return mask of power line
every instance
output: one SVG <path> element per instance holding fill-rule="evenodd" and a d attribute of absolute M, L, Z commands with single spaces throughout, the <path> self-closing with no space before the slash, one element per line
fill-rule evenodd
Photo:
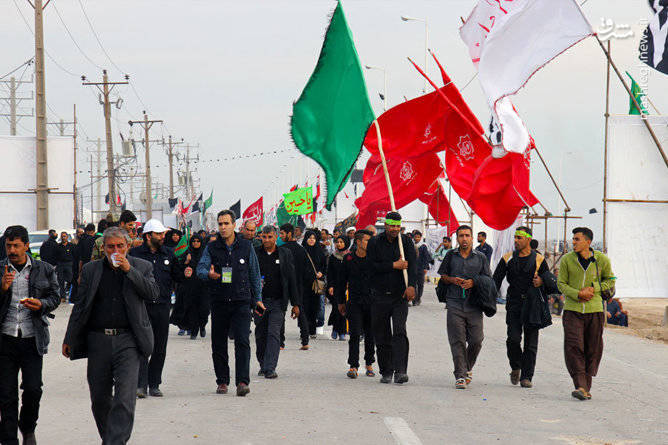
<path fill-rule="evenodd" d="M 101 49 L 111 64 L 122 74 L 127 74 L 117 66 L 111 58 L 102 44 L 102 43 L 92 24 L 92 23 L 87 14 L 81 0 L 78 0 L 81 10 L 88 24 L 90 29 L 96 40 Z"/>
<path fill-rule="evenodd" d="M 1 77 L 0 76 L 0 80 L 1 80 L 9 76 L 20 69 L 21 67 L 26 66 L 26 68 L 33 62 L 34 58 L 35 57 L 32 57 L 20 65 Z"/>
<path fill-rule="evenodd" d="M 58 9 L 54 3 L 53 7 L 61 23 L 65 29 L 70 38 L 79 51 L 91 64 L 100 69 L 103 69 L 103 67 L 99 65 L 88 56 L 83 50 L 77 42 L 69 29 L 63 19 Z"/>

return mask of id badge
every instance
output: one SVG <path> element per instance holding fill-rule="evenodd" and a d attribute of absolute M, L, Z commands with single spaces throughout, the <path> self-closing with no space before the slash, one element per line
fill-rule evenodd
<path fill-rule="evenodd" d="M 221 270 L 221 282 L 224 283 L 232 283 L 232 268 L 230 267 L 222 267 Z"/>

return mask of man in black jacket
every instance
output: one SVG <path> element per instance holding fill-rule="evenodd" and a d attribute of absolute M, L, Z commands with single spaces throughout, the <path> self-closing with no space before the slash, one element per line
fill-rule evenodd
<path fill-rule="evenodd" d="M 426 277 L 430 267 L 435 264 L 428 247 L 423 241 L 423 234 L 418 230 L 413 230 L 413 240 L 417 249 L 417 263 L 418 273 L 416 298 L 412 302 L 414 306 L 421 304 L 421 298 L 423 294 Z"/>
<path fill-rule="evenodd" d="M 506 253 L 498 263 L 493 276 L 497 289 L 500 289 L 504 279 L 508 279 L 509 287 L 507 292 L 506 309 L 507 338 L 506 342 L 507 354 L 511 369 L 510 380 L 513 385 L 520 383 L 521 387 L 531 388 L 535 366 L 538 346 L 539 328 L 525 325 L 522 318 L 523 308 L 527 302 L 527 296 L 530 286 L 539 287 L 543 286 L 542 274 L 549 273 L 549 269 L 543 257 L 531 248 L 532 232 L 530 228 L 521 226 L 516 229 L 514 237 L 514 251 Z M 523 330 L 524 332 L 524 351 L 521 346 Z"/>
<path fill-rule="evenodd" d="M 344 257 L 337 284 L 335 288 L 339 312 L 347 318 L 349 325 L 349 344 L 348 363 L 350 368 L 347 374 L 349 378 L 357 378 L 359 365 L 359 351 L 360 335 L 364 333 L 366 375 L 370 377 L 375 376 L 372 365 L 375 361 L 375 346 L 371 320 L 371 266 L 367 256 L 367 246 L 372 234 L 365 230 L 360 230 L 355 233 L 356 250 Z M 349 294 L 346 299 L 346 288 Z"/>
<path fill-rule="evenodd" d="M 295 272 L 299 300 L 303 302 L 304 295 L 310 295 L 312 282 L 312 267 L 306 253 L 305 249 L 295 241 L 294 234 L 294 225 L 287 223 L 280 226 L 280 237 L 284 243 L 283 246 L 288 249 L 292 254 Z M 298 324 L 300 331 L 301 345 L 301 350 L 308 350 L 309 346 L 309 324 L 306 315 L 306 311 L 301 311 L 298 320 Z M 281 330 L 281 347 L 285 346 L 285 323 L 284 321 Z"/>
<path fill-rule="evenodd" d="M 75 249 L 75 245 L 69 241 L 69 236 L 67 232 L 61 232 L 61 243 L 57 245 L 57 251 L 56 260 L 57 264 L 56 268 L 60 289 L 61 302 L 63 303 L 67 302 L 67 289 L 70 285 L 72 281 L 73 269 L 73 253 Z"/>
<path fill-rule="evenodd" d="M 258 374 L 268 379 L 274 379 L 278 377 L 276 371 L 280 350 L 280 331 L 289 300 L 292 305 L 292 319 L 299 318 L 301 301 L 295 276 L 293 258 L 290 250 L 282 246 L 278 247 L 276 243 L 277 238 L 276 229 L 272 226 L 264 226 L 262 230 L 263 245 L 256 250 L 262 277 L 262 300 L 266 309 L 261 313 L 256 311 L 255 318 L 256 355 L 261 368 Z"/>
<path fill-rule="evenodd" d="M 197 276 L 207 282 L 211 301 L 212 333 L 212 354 L 217 385 L 216 394 L 227 394 L 230 377 L 227 339 L 231 331 L 233 335 L 235 351 L 235 383 L 237 387 L 237 396 L 244 396 L 249 393 L 250 373 L 250 337 L 251 308 L 258 307 L 260 311 L 264 309 L 261 292 L 261 277 L 257 257 L 250 241 L 234 231 L 236 215 L 232 210 L 223 210 L 218 213 L 219 238 L 207 245 L 197 266 Z"/>
<path fill-rule="evenodd" d="M 23 437 L 23 443 L 28 445 L 37 443 L 34 433 L 38 417 L 40 400 L 42 395 L 42 375 L 43 355 L 47 353 L 49 337 L 47 316 L 53 318 L 51 313 L 59 304 L 60 300 L 55 269 L 47 263 L 33 259 L 29 254 L 29 237 L 26 228 L 22 226 L 9 226 L 5 232 L 5 245 L 1 247 L 6 250 L 7 258 L 0 263 L 0 270 L 2 274 L 0 290 L 0 443 L 10 445 L 18 445 L 17 431 L 21 430 Z M 23 390 L 20 417 L 18 395 L 19 391 L 18 378 L 19 370 L 22 377 L 21 389 Z"/>
<path fill-rule="evenodd" d="M 438 271 L 442 280 L 446 285 L 447 324 L 447 332 L 454 365 L 455 387 L 459 389 L 466 389 L 471 382 L 473 376 L 472 371 L 484 339 L 483 322 L 483 310 L 477 305 L 471 304 L 471 298 L 480 275 L 491 276 L 488 261 L 483 253 L 472 249 L 472 228 L 467 225 L 462 225 L 457 228 L 456 234 L 459 248 L 448 251 Z"/>
<path fill-rule="evenodd" d="M 53 266 L 57 266 L 58 249 L 57 236 L 58 238 L 57 232 L 53 229 L 48 230 L 48 238 L 40 247 L 40 257 L 41 261 L 49 263 Z"/>
<path fill-rule="evenodd" d="M 159 298 L 159 290 L 152 273 L 152 265 L 144 260 L 127 256 L 130 238 L 125 230 L 113 226 L 105 230 L 103 237 L 104 258 L 87 263 L 82 272 L 79 299 L 71 314 L 62 347 L 62 355 L 73 360 L 87 357 L 87 374 L 93 414 L 102 442 L 106 444 L 124 444 L 129 440 L 132 431 L 136 400 L 135 390 L 141 357 L 147 358 L 153 352 L 153 333 L 145 303 Z"/>
<path fill-rule="evenodd" d="M 167 230 L 159 220 L 151 219 L 143 225 L 144 244 L 129 251 L 128 255 L 148 261 L 153 264 L 153 276 L 159 288 L 159 295 L 156 299 L 146 302 L 147 309 L 154 335 L 154 348 L 149 360 L 143 357 L 140 363 L 137 393 L 137 398 L 145 398 L 147 385 L 151 396 L 162 398 L 163 394 L 159 387 L 162 382 L 161 378 L 165 360 L 169 330 L 169 321 L 171 298 L 174 283 L 182 281 L 183 269 L 176 259 L 172 250 L 163 246 L 164 235 Z"/>
<path fill-rule="evenodd" d="M 367 255 L 372 268 L 371 285 L 373 292 L 372 321 L 374 336 L 376 342 L 379 367 L 381 375 L 380 383 L 391 383 L 393 374 L 395 383 L 401 384 L 408 381 L 407 368 L 409 345 L 406 329 L 406 323 L 408 312 L 408 303 L 416 297 L 415 287 L 417 278 L 416 249 L 409 236 L 401 233 L 401 215 L 397 212 L 389 212 L 385 219 L 385 231 L 369 241 Z M 400 255 L 399 240 L 402 242 L 404 257 Z M 407 272 L 407 282 L 403 272 Z"/>

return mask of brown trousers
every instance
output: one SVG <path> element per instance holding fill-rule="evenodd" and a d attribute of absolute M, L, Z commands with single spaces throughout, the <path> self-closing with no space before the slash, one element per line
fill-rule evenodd
<path fill-rule="evenodd" d="M 563 312 L 562 320 L 564 331 L 564 350 L 566 366 L 576 389 L 581 387 L 589 392 L 592 384 L 592 377 L 596 375 L 601 360 L 603 349 L 603 330 L 605 321 L 603 312 L 584 314 L 568 310 Z"/>

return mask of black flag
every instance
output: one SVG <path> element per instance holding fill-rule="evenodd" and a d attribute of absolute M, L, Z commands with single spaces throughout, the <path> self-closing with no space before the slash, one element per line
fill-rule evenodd
<path fill-rule="evenodd" d="M 241 217 L 241 209 L 240 211 L 241 205 L 240 201 L 239 199 L 236 203 L 231 206 L 230 207 L 229 209 L 233 211 L 237 219 Z"/>
<path fill-rule="evenodd" d="M 639 59 L 648 65 L 665 74 L 668 74 L 668 0 L 649 0 L 650 7 L 655 14 L 649 21 L 649 23 L 641 38 L 639 48 Z"/>

